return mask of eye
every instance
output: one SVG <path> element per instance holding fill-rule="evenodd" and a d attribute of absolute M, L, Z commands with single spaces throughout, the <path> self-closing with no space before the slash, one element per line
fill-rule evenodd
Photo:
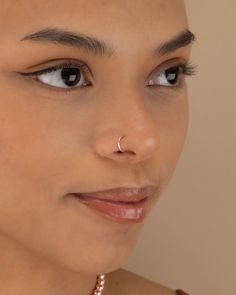
<path fill-rule="evenodd" d="M 83 74 L 79 68 L 74 68 L 70 67 L 72 68 L 67 68 L 57 69 L 48 73 L 38 75 L 37 79 L 43 83 L 44 83 L 51 86 L 63 88 L 78 87 L 87 85 L 87 83 L 84 77 L 83 78 Z"/>
<path fill-rule="evenodd" d="M 157 85 L 169 87 L 179 87 L 179 80 L 180 75 L 192 75 L 195 73 L 194 68 L 195 70 L 195 66 L 192 66 L 187 63 L 185 64 L 180 64 L 169 68 L 163 71 L 156 76 L 150 80 L 148 86 L 153 86 Z"/>
<path fill-rule="evenodd" d="M 84 87 L 90 85 L 90 83 L 87 79 L 87 74 L 89 71 L 88 66 L 84 63 L 79 64 L 68 62 L 66 62 L 66 63 L 49 68 L 41 70 L 36 72 L 26 73 L 19 73 L 25 76 L 29 76 L 36 77 L 36 80 L 40 81 L 42 83 L 53 87 L 60 88 L 68 89 L 69 88 L 75 88 Z"/>

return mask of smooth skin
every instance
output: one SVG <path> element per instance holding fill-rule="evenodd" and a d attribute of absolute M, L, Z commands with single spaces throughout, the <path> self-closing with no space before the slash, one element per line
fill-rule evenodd
<path fill-rule="evenodd" d="M 126 294 L 174 294 L 174 290 L 136 275 L 121 268 L 134 248 L 144 223 L 122 224 L 106 219 L 80 203 L 75 204 L 69 194 L 73 192 L 95 191 L 122 186 L 141 186 L 147 184 L 156 184 L 160 188 L 152 200 L 152 209 L 170 180 L 185 143 L 188 125 L 188 99 L 185 78 L 181 77 L 183 86 L 175 89 L 165 86 L 147 87 L 148 82 L 163 64 L 175 58 L 182 62 L 190 59 L 191 44 L 159 58 L 150 54 L 157 45 L 170 39 L 188 27 L 184 1 L 148 0 L 87 0 L 33 1 L 25 0 L 17 1 L 1 0 L 0 19 L 0 206 L 0 284 L 1 294 L 14 295 L 89 295 L 94 286 L 97 274 L 107 273 L 105 295 Z M 20 41 L 24 36 L 47 27 L 53 27 L 89 35 L 108 43 L 116 49 L 117 54 L 112 57 L 94 55 L 72 47 L 44 42 Z M 36 71 L 60 64 L 69 59 L 86 62 L 91 72 L 87 78 L 91 84 L 88 88 L 81 86 L 69 92 L 42 83 L 31 77 L 18 74 Z M 122 141 L 123 154 L 117 153 L 117 140 L 122 135 L 126 136 Z"/>

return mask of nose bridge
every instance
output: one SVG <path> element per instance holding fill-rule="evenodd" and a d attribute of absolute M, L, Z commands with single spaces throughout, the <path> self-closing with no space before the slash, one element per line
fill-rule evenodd
<path fill-rule="evenodd" d="M 154 119 L 148 99 L 144 94 L 140 87 L 134 83 L 129 83 L 123 84 L 121 88 L 116 86 L 117 89 L 113 90 L 112 101 L 112 113 L 113 117 L 122 123 L 120 123 L 124 128 L 128 127 L 133 129 L 131 130 L 139 129 L 139 133 L 143 129 L 152 127 L 150 126 L 154 124 Z"/>
<path fill-rule="evenodd" d="M 110 96 L 108 100 L 105 99 L 107 106 L 103 105 L 106 112 L 101 115 L 99 125 L 99 129 L 104 131 L 100 132 L 95 145 L 97 152 L 108 157 L 121 161 L 129 159 L 133 162 L 141 161 L 150 157 L 154 155 L 153 154 L 159 146 L 159 133 L 156 125 L 154 113 L 152 112 L 151 107 L 148 103 L 148 98 L 143 96 L 139 88 L 134 85 L 129 85 L 127 83 L 120 88 L 116 85 L 111 91 L 110 87 Z M 121 154 L 117 154 L 117 143 L 120 136 L 125 136 L 122 140 L 122 148 L 125 152 Z"/>

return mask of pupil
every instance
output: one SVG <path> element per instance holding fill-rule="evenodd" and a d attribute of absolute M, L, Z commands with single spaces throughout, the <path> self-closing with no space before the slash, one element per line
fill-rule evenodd
<path fill-rule="evenodd" d="M 78 82 L 79 81 L 81 76 L 78 68 L 63 68 L 61 72 L 61 75 L 64 82 L 67 86 L 75 86 Z"/>
<path fill-rule="evenodd" d="M 175 84 L 177 80 L 178 76 L 179 68 L 177 67 L 176 67 L 166 70 L 166 74 L 168 82 L 172 83 L 170 84 Z"/>

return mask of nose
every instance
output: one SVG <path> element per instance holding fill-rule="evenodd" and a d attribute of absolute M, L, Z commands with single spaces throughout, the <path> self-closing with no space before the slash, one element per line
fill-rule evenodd
<path fill-rule="evenodd" d="M 120 101 L 120 105 L 113 106 L 114 112 L 112 111 L 103 116 L 101 125 L 99 125 L 99 129 L 104 131 L 96 132 L 98 133 L 94 142 L 94 148 L 96 153 L 100 156 L 114 161 L 121 162 L 138 163 L 152 158 L 160 147 L 160 133 L 157 124 L 155 113 L 150 108 L 152 107 L 145 107 L 141 99 L 136 99 L 131 102 L 124 104 Z M 119 149 L 118 143 L 121 136 L 120 145 L 122 152 Z"/>

